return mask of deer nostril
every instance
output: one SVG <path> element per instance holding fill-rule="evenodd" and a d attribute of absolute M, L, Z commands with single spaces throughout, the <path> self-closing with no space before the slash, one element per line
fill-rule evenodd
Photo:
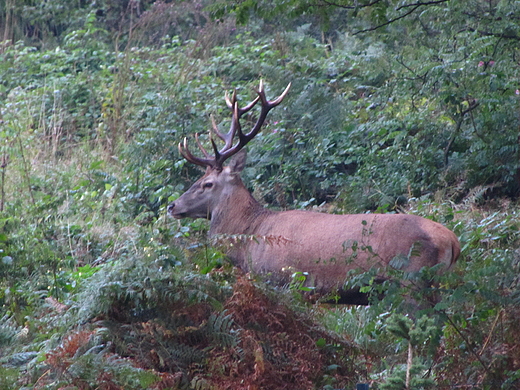
<path fill-rule="evenodd" d="M 172 212 L 175 206 L 175 203 L 170 203 L 167 208 L 167 210 L 169 213 L 173 213 Z"/>

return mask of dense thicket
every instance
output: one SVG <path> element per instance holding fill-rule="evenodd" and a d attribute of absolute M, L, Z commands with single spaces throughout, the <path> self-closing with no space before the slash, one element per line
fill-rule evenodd
<path fill-rule="evenodd" d="M 515 1 L 343 1 L 300 0 L 172 2 L 124 0 L 0 0 L 0 363 L 0 388 L 61 389 L 234 388 L 272 384 L 272 388 L 337 388 L 368 381 L 377 389 L 429 388 L 515 388 L 520 377 L 518 333 L 519 271 L 517 198 L 520 188 L 519 47 L 520 33 L 520 4 Z M 164 210 L 200 173 L 178 156 L 176 145 L 182 138 L 211 128 L 211 114 L 223 128 L 229 125 L 229 114 L 223 100 L 224 91 L 236 88 L 240 99 L 251 99 L 259 79 L 264 79 L 270 96 L 276 96 L 291 81 L 291 92 L 250 146 L 245 180 L 258 199 L 277 208 L 327 207 L 330 212 L 407 211 L 438 220 L 457 232 L 464 252 L 457 268 L 440 280 L 442 301 L 433 310 L 413 318 L 403 315 L 402 289 L 385 285 L 385 299 L 367 308 L 335 309 L 309 308 L 289 292 L 281 304 L 259 280 L 256 287 L 233 271 L 217 248 L 205 240 L 205 221 L 171 221 Z M 416 359 L 406 367 L 406 354 L 411 350 Z M 367 273 L 354 280 L 362 284 L 373 276 Z M 298 274 L 290 291 L 299 291 Z M 327 331 L 339 333 L 348 343 Z M 310 370 L 310 361 L 321 362 Z"/>

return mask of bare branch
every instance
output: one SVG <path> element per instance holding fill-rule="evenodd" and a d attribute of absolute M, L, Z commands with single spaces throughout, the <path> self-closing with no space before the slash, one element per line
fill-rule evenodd
<path fill-rule="evenodd" d="M 318 0 L 319 3 L 315 4 L 315 6 L 332 6 L 345 9 L 349 9 L 353 10 L 356 9 L 367 8 L 373 6 L 378 3 L 379 3 L 384 0 L 376 0 L 363 4 L 347 5 L 328 0 Z M 323 4 L 318 4 L 321 3 Z"/>
<path fill-rule="evenodd" d="M 469 104 L 468 107 L 459 113 L 459 117 L 457 121 L 456 127 L 444 151 L 444 163 L 446 167 L 448 164 L 448 155 L 451 148 L 462 126 L 465 116 L 472 111 L 478 107 L 480 103 L 473 101 L 468 101 Z"/>
<path fill-rule="evenodd" d="M 433 0 L 435 1 L 421 2 L 413 3 L 409 4 L 405 4 L 397 8 L 396 11 L 400 11 L 402 9 L 410 7 L 421 6 L 437 5 L 438 4 L 450 1 L 451 0 Z"/>
<path fill-rule="evenodd" d="M 520 36 L 515 33 L 511 33 L 497 32 L 499 33 L 489 31 L 481 30 L 476 29 L 467 27 L 466 30 L 472 32 L 476 32 L 481 36 L 488 36 L 502 39 L 513 40 L 520 40 Z"/>
<path fill-rule="evenodd" d="M 426 6 L 436 5 L 450 1 L 451 0 L 433 0 L 435 1 L 421 2 L 413 3 L 400 6 L 397 11 L 407 8 L 411 8 L 410 10 L 399 16 L 389 20 L 379 25 L 369 28 L 357 31 L 352 35 L 355 35 L 367 32 L 374 31 L 381 28 L 393 23 L 408 16 L 415 12 L 415 11 L 421 7 Z"/>
<path fill-rule="evenodd" d="M 393 23 L 408 16 L 413 13 L 416 9 L 420 7 L 421 6 L 417 5 L 416 6 L 406 13 L 379 25 L 369 28 L 357 31 L 352 35 L 356 35 L 367 32 L 374 31 L 381 28 Z"/>

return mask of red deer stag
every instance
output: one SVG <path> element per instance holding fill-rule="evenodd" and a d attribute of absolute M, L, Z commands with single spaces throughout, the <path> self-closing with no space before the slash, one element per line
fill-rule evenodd
<path fill-rule="evenodd" d="M 341 289 L 352 270 L 366 271 L 374 267 L 381 269 L 400 261 L 390 262 L 394 259 L 403 259 L 402 271 L 415 272 L 422 268 L 443 264 L 442 268 L 447 269 L 455 262 L 460 252 L 460 245 L 454 233 L 440 224 L 418 216 L 402 214 L 371 214 L 337 215 L 297 210 L 277 212 L 264 208 L 252 196 L 242 182 L 240 174 L 245 165 L 245 153 L 238 153 L 260 130 L 270 110 L 280 104 L 288 92 L 290 84 L 279 97 L 272 101 L 268 101 L 261 81 L 256 99 L 244 107 L 239 108 L 235 91 L 231 98 L 226 93 L 226 103 L 232 111 L 232 121 L 229 132 L 222 134 L 213 121 L 213 131 L 224 143 L 223 148 L 219 150 L 212 138 L 213 157 L 206 151 L 196 135 L 197 144 L 204 157 L 196 157 L 189 151 L 186 137 L 183 144 L 179 144 L 179 151 L 186 160 L 206 168 L 205 174 L 174 202 L 168 206 L 168 213 L 175 218 L 206 218 L 210 220 L 210 235 L 236 235 L 246 238 L 230 248 L 229 255 L 233 263 L 245 271 L 269 275 L 278 282 L 287 282 L 295 272 L 307 273 L 306 284 L 321 293 L 340 292 L 345 303 L 361 303 L 359 295 Z M 260 101 L 261 107 L 258 118 L 251 131 L 244 134 L 239 119 Z M 224 166 L 225 161 L 233 156 L 228 165 Z"/>

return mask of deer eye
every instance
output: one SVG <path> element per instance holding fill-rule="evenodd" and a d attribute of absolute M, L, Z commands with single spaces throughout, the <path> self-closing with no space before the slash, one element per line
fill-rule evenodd
<path fill-rule="evenodd" d="M 212 182 L 207 182 L 203 184 L 203 188 L 206 189 L 212 188 L 213 184 Z"/>

